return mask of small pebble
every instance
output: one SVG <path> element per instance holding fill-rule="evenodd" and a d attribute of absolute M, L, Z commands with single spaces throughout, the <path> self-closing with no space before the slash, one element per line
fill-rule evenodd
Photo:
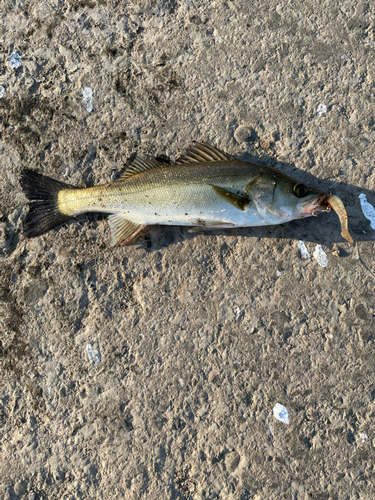
<path fill-rule="evenodd" d="M 321 267 L 327 267 L 328 263 L 328 259 L 326 254 L 323 249 L 321 245 L 317 245 L 313 253 L 313 256 L 318 263 Z"/>
<path fill-rule="evenodd" d="M 318 117 L 320 117 L 325 114 L 326 114 L 327 110 L 327 106 L 323 104 L 320 104 L 317 109 L 317 113 L 316 111 Z"/>
<path fill-rule="evenodd" d="M 83 96 L 82 103 L 85 107 L 89 113 L 93 110 L 93 90 L 89 87 L 85 87 L 81 92 Z"/>
<path fill-rule="evenodd" d="M 286 424 L 289 424 L 289 415 L 287 410 L 286 407 L 278 403 L 274 406 L 273 411 L 274 417 L 278 420 Z"/>
<path fill-rule="evenodd" d="M 101 356 L 99 352 L 97 350 L 93 350 L 91 345 L 87 343 L 86 347 L 86 351 L 89 359 L 92 363 L 95 366 L 99 364 L 101 360 Z"/>
<path fill-rule="evenodd" d="M 21 65 L 21 56 L 16 52 L 12 52 L 9 61 L 9 65 L 11 69 L 16 69 L 20 67 Z"/>

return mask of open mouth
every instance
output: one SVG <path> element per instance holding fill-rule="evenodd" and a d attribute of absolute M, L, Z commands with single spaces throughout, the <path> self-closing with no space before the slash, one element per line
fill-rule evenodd
<path fill-rule="evenodd" d="M 321 213 L 328 212 L 331 210 L 331 206 L 326 202 L 327 194 L 321 194 L 323 195 L 319 195 L 312 200 L 310 200 L 300 206 L 304 210 L 305 214 L 315 216 L 320 214 Z"/>

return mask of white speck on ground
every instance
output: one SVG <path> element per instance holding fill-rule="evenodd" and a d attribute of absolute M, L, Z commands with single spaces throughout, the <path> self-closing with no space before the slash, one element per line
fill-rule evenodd
<path fill-rule="evenodd" d="M 328 263 L 328 259 L 326 254 L 323 249 L 321 245 L 317 245 L 313 253 L 313 256 L 318 263 L 321 267 L 327 267 Z"/>
<path fill-rule="evenodd" d="M 86 347 L 86 351 L 89 359 L 92 363 L 95 366 L 99 364 L 101 360 L 101 356 L 99 352 L 97 350 L 93 350 L 91 345 L 87 343 Z"/>
<path fill-rule="evenodd" d="M 301 240 L 298 241 L 298 245 L 301 255 L 301 257 L 304 259 L 309 259 L 310 255 L 307 248 L 305 243 Z"/>
<path fill-rule="evenodd" d="M 330 339 L 333 339 L 333 334 L 329 334 L 326 336 Z"/>
<path fill-rule="evenodd" d="M 65 171 L 63 175 L 64 177 L 68 177 L 70 173 L 70 167 L 66 167 Z"/>
<path fill-rule="evenodd" d="M 83 96 L 82 103 L 90 114 L 93 108 L 93 90 L 89 87 L 85 87 L 81 92 Z"/>
<path fill-rule="evenodd" d="M 359 436 L 361 439 L 363 443 L 367 441 L 368 440 L 368 436 L 365 432 L 361 432 L 359 435 Z"/>
<path fill-rule="evenodd" d="M 361 193 L 359 196 L 362 211 L 364 215 L 370 222 L 371 228 L 375 230 L 375 207 L 371 205 L 371 204 L 367 202 L 367 198 L 365 194 Z"/>
<path fill-rule="evenodd" d="M 184 388 L 185 382 L 183 378 L 179 378 L 179 383 L 182 388 L 183 386 Z"/>
<path fill-rule="evenodd" d="M 323 104 L 319 104 L 318 109 L 317 107 L 317 111 L 316 113 L 318 117 L 320 117 L 325 114 L 326 114 L 327 110 L 327 106 Z"/>
<path fill-rule="evenodd" d="M 21 65 L 21 56 L 16 52 L 12 52 L 9 61 L 9 65 L 11 69 L 16 69 L 20 67 Z"/>
<path fill-rule="evenodd" d="M 278 403 L 274 406 L 273 411 L 274 417 L 278 420 L 286 424 L 289 424 L 289 415 L 287 410 L 286 407 Z"/>
<path fill-rule="evenodd" d="M 5 88 L 2 86 L 0 86 L 0 98 L 3 98 L 5 93 Z"/>
<path fill-rule="evenodd" d="M 269 430 L 268 428 L 269 434 L 269 435 L 273 436 L 273 426 L 271 425 L 269 425 Z"/>
<path fill-rule="evenodd" d="M 235 306 L 233 310 L 236 316 L 236 319 L 239 320 L 244 314 L 240 307 L 236 306 Z"/>

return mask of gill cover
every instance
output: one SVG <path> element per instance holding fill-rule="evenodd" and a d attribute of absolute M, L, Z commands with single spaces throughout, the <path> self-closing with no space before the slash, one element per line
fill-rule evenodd
<path fill-rule="evenodd" d="M 265 220 L 271 221 L 269 212 L 273 202 L 274 198 L 275 191 L 277 183 L 277 178 L 273 176 L 267 175 L 261 175 L 256 178 L 247 184 L 245 190 L 247 194 L 251 197 L 253 201 L 256 205 L 259 212 Z"/>

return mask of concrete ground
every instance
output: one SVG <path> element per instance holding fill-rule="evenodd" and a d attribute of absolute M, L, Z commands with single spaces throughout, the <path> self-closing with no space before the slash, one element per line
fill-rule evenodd
<path fill-rule="evenodd" d="M 0 253 L 0 495 L 5 500 L 97 499 L 366 500 L 374 499 L 375 394 L 374 341 L 374 227 L 370 226 L 375 197 L 375 85 L 375 3 L 364 1 L 218 1 L 4 0 L 0 7 Z M 182 227 L 154 227 L 129 246 L 111 249 L 109 228 L 104 216 L 83 216 L 31 241 L 21 235 L 26 201 L 18 181 L 20 172 L 27 167 L 74 185 L 90 186 L 116 179 L 133 153 L 175 158 L 193 140 L 207 141 L 240 159 L 271 165 L 295 178 L 341 197 L 346 205 L 355 248 L 343 240 L 335 213 L 277 226 L 193 235 Z M 273 410 L 277 403 L 287 408 L 289 424 L 276 419 Z M 309 259 L 300 253 L 306 247 Z"/>

